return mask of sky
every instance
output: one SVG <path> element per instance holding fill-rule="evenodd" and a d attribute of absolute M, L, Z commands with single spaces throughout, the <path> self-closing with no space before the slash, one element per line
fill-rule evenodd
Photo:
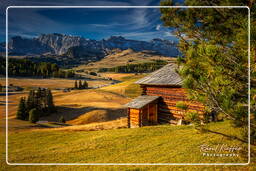
<path fill-rule="evenodd" d="M 109 8 L 105 9 L 99 8 L 95 8 L 91 9 L 87 8 L 76 8 L 78 9 L 66 8 L 62 9 L 58 8 L 51 9 L 43 8 L 10 8 L 8 11 L 8 18 L 9 38 L 13 36 L 21 36 L 29 38 L 35 37 L 41 34 L 58 33 L 69 35 L 74 35 L 97 40 L 106 39 L 113 35 L 122 36 L 128 39 L 143 40 L 147 41 L 156 38 L 172 40 L 178 40 L 175 36 L 171 34 L 171 28 L 164 27 L 162 22 L 160 19 L 160 13 L 159 9 L 139 8 L 141 9 L 129 8 L 115 8 L 117 9 Z M 1 42 L 5 41 L 5 23 L 6 7 L 11 6 L 23 6 L 27 5 L 34 6 L 42 6 L 40 5 L 49 6 L 83 5 L 90 6 L 109 6 L 113 5 L 118 6 L 138 6 L 142 5 L 146 6 L 159 5 L 160 1 L 158 0 L 110 0 L 74 0 L 70 1 L 66 0 L 46 0 L 42 1 L 32 0 L 4 0 L 0 7 L 0 40 Z"/>

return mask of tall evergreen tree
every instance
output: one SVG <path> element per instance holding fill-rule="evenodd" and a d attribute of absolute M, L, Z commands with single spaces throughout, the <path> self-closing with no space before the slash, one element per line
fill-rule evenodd
<path fill-rule="evenodd" d="M 82 86 L 82 81 L 80 79 L 79 82 L 78 88 L 81 89 L 82 89 L 83 85 Z"/>
<path fill-rule="evenodd" d="M 56 110 L 55 106 L 53 102 L 53 97 L 50 89 L 47 89 L 46 92 L 47 105 L 47 109 L 48 107 L 49 112 L 55 112 Z"/>
<path fill-rule="evenodd" d="M 82 86 L 84 89 L 88 88 L 88 84 L 85 79 Z"/>
<path fill-rule="evenodd" d="M 76 89 L 78 89 L 78 84 L 76 79 L 74 87 Z"/>
<path fill-rule="evenodd" d="M 243 126 L 247 127 L 248 87 L 248 12 L 248 8 L 191 8 L 187 9 L 177 8 L 161 8 L 161 18 L 166 27 L 170 27 L 174 30 L 172 34 L 175 34 L 179 39 L 179 49 L 185 57 L 178 60 L 182 66 L 179 70 L 180 75 L 184 78 L 183 86 L 188 89 L 191 98 L 203 102 L 209 111 L 213 111 L 225 114 L 227 118 L 232 119 L 237 126 Z M 242 5 L 251 7 L 251 17 L 255 23 L 255 2 L 251 1 L 234 1 L 236 2 L 218 0 L 213 2 L 209 0 L 192 0 L 183 2 L 186 6 L 213 6 Z M 160 4 L 168 7 L 174 5 L 171 0 L 166 0 Z M 251 31 L 255 34 L 255 29 Z"/>
<path fill-rule="evenodd" d="M 35 102 L 35 91 L 34 90 L 30 90 L 27 100 L 26 104 L 27 108 L 27 111 L 28 113 L 31 109 L 36 107 Z"/>
<path fill-rule="evenodd" d="M 25 99 L 26 98 L 22 97 L 21 96 L 18 108 L 16 115 L 16 118 L 22 120 L 26 120 L 28 118 L 27 113 Z"/>

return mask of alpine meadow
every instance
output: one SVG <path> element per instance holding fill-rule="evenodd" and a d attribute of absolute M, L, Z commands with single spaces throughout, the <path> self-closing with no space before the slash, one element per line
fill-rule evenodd
<path fill-rule="evenodd" d="M 1 127 L 0 146 L 1 151 L 0 170 L 145 170 L 256 170 L 256 23 L 256 5 L 254 0 L 185 0 L 119 1 L 111 0 L 83 1 L 66 2 L 48 1 L 40 2 L 35 0 L 24 1 L 11 0 L 0 5 L 0 19 L 7 21 L 8 31 L 0 30 L 0 107 L 3 114 L 0 118 Z M 81 5 L 94 5 L 92 7 Z"/>

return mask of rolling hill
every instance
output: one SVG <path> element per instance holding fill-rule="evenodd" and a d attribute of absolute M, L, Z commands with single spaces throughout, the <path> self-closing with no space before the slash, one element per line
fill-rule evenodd
<path fill-rule="evenodd" d="M 91 70 L 96 71 L 100 68 L 111 68 L 116 66 L 120 66 L 130 64 L 135 64 L 151 62 L 157 60 L 162 60 L 166 61 L 171 62 L 176 60 L 176 58 L 173 58 L 160 55 L 155 53 L 151 51 L 145 51 L 137 52 L 131 49 L 124 50 L 116 49 L 114 50 L 112 50 L 111 53 L 99 61 L 89 63 L 89 64 L 85 65 L 81 65 L 75 69 L 78 70 Z"/>

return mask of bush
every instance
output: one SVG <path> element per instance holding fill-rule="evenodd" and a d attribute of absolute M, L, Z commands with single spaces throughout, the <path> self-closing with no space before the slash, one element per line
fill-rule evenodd
<path fill-rule="evenodd" d="M 197 112 L 188 112 L 185 114 L 185 118 L 184 119 L 189 122 L 199 122 L 200 121 L 199 116 Z"/>
<path fill-rule="evenodd" d="M 34 108 L 30 110 L 29 113 L 29 121 L 32 123 L 37 123 L 35 122 L 39 121 L 40 115 L 40 111 L 39 111 L 35 108 Z"/>
<path fill-rule="evenodd" d="M 188 105 L 187 105 L 182 101 L 180 101 L 176 103 L 176 107 L 183 110 L 187 110 L 188 109 Z"/>
<path fill-rule="evenodd" d="M 61 123 L 65 123 L 66 122 L 63 116 L 62 115 L 59 119 L 60 124 Z"/>

